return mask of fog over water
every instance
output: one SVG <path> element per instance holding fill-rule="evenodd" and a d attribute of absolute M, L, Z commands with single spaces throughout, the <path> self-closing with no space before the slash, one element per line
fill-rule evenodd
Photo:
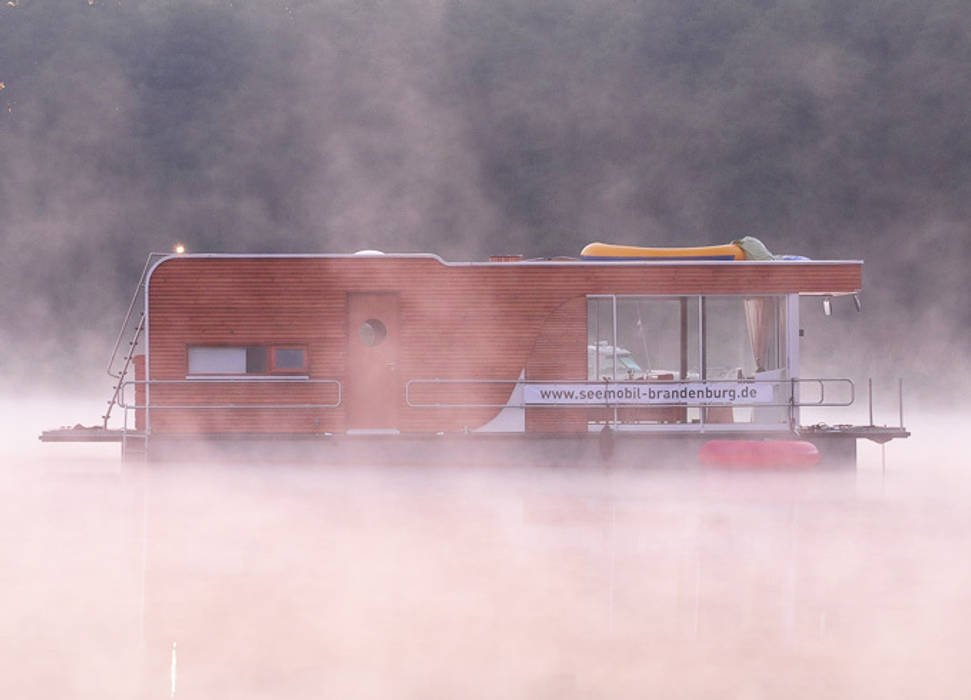
<path fill-rule="evenodd" d="M 971 563 L 971 487 L 959 439 L 962 414 L 914 413 L 915 438 L 887 446 L 885 469 L 879 447 L 863 443 L 857 472 L 768 473 L 704 471 L 691 464 L 608 470 L 591 463 L 569 468 L 462 468 L 459 455 L 451 468 L 253 464 L 120 465 L 116 446 L 39 446 L 33 435 L 72 406 L 41 400 L 3 407 L 0 550 L 3 617 L 1 692 L 7 697 L 170 697 L 175 644 L 175 697 L 555 697 L 902 698 L 964 698 L 971 689 L 963 660 L 971 642 Z"/>

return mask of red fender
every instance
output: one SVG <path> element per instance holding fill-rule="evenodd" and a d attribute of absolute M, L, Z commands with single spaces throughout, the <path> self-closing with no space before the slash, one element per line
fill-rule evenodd
<path fill-rule="evenodd" d="M 818 450 L 812 443 L 806 441 L 784 440 L 768 440 L 764 441 L 746 440 L 712 440 L 702 446 L 698 455 L 699 463 L 706 466 L 726 467 L 809 467 L 818 464 L 820 457 Z"/>

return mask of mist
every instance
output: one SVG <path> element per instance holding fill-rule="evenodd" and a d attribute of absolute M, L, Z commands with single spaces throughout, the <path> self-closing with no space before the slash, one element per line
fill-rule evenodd
<path fill-rule="evenodd" d="M 31 443 L 37 425 L 62 409 L 60 403 L 3 406 L 2 532 L 5 668 L 0 687 L 10 697 L 427 697 L 710 697 L 749 698 L 794 697 L 963 698 L 970 691 L 962 660 L 968 643 L 971 490 L 953 436 L 957 423 L 940 414 L 914 418 L 915 438 L 881 448 L 863 444 L 858 471 L 756 472 L 701 470 L 691 462 L 615 470 L 596 465 L 471 468 L 444 467 L 209 462 L 174 465 L 120 464 L 116 446 L 42 446 L 66 451 L 38 453 Z"/>
<path fill-rule="evenodd" d="M 574 255 L 590 240 L 663 245 L 720 243 L 748 234 L 762 237 L 773 251 L 866 260 L 865 314 L 824 331 L 824 340 L 854 334 L 854 349 L 841 357 L 844 372 L 887 379 L 910 375 L 931 392 L 950 392 L 967 373 L 969 265 L 966 227 L 971 180 L 967 110 L 971 16 L 961 3 L 835 2 L 512 2 L 242 2 L 144 0 L 130 3 L 20 0 L 0 6 L 0 126 L 2 239 L 0 325 L 5 346 L 3 382 L 20 390 L 64 383 L 101 391 L 100 369 L 148 252 L 170 250 L 176 241 L 197 252 L 348 252 L 369 247 L 395 252 L 436 252 L 453 261 L 483 259 L 487 254 Z"/>

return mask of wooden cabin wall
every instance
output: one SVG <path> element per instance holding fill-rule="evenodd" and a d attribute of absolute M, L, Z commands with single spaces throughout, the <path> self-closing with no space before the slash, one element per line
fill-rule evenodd
<path fill-rule="evenodd" d="M 149 285 L 149 358 L 152 381 L 182 381 L 188 373 L 187 348 L 192 345 L 241 346 L 281 343 L 306 345 L 311 378 L 336 378 L 343 370 L 344 336 L 344 298 L 328 290 L 312 260 L 222 259 L 184 259 L 169 260 L 156 268 Z M 331 386 L 292 382 L 280 383 L 211 384 L 202 382 L 187 384 L 152 384 L 150 421 L 152 432 L 175 433 L 308 433 L 342 429 L 340 415 L 326 409 L 239 409 L 235 410 L 163 408 L 157 406 L 220 405 L 264 405 L 336 403 L 336 392 Z"/>
<path fill-rule="evenodd" d="M 187 259 L 170 261 L 153 274 L 149 290 L 151 367 L 153 380 L 185 380 L 188 345 L 252 345 L 282 343 L 306 345 L 312 379 L 338 379 L 346 385 L 355 379 L 346 373 L 347 356 L 358 331 L 347 326 L 347 298 L 350 293 L 381 292 L 398 294 L 400 323 L 397 381 L 398 427 L 402 432 L 461 431 L 478 427 L 493 418 L 507 399 L 524 368 L 539 327 L 560 298 L 554 289 L 538 296 L 522 294 L 522 269 L 485 267 L 449 268 L 433 259 Z M 169 433 L 302 433 L 345 432 L 348 406 L 308 409 L 152 409 L 152 430 Z M 294 382 L 284 384 L 251 382 L 229 385 L 202 383 L 151 386 L 152 405 L 195 405 L 214 401 L 218 391 L 218 404 L 336 403 L 334 387 Z M 407 407 L 404 383 L 435 378 L 509 380 L 506 384 L 477 383 L 415 386 L 411 394 L 412 403 L 491 404 L 487 408 Z"/>
<path fill-rule="evenodd" d="M 398 359 L 390 394 L 397 405 L 397 428 L 403 432 L 463 431 L 481 426 L 498 414 L 499 408 L 414 407 L 406 405 L 406 382 L 410 379 L 492 379 L 511 383 L 414 384 L 410 396 L 412 403 L 503 404 L 524 368 L 528 379 L 586 379 L 586 294 L 775 294 L 799 291 L 850 292 L 860 289 L 861 264 L 774 265 L 663 265 L 599 264 L 553 265 L 531 264 L 446 265 L 432 257 L 254 257 L 189 257 L 167 259 L 154 270 L 148 285 L 149 328 L 148 337 L 151 379 L 177 382 L 150 386 L 150 429 L 157 433 L 343 433 L 347 427 L 347 407 L 295 409 L 224 409 L 166 408 L 162 406 L 308 404 L 337 403 L 335 386 L 302 382 L 224 384 L 186 383 L 188 346 L 299 344 L 307 349 L 311 379 L 335 379 L 349 387 L 348 352 L 356 352 L 357 329 L 347 327 L 348 294 L 378 292 L 397 295 L 400 325 Z M 534 407 L 527 411 L 528 431 L 571 432 L 585 429 L 586 415 L 582 409 Z"/>
<path fill-rule="evenodd" d="M 526 366 L 526 379 L 531 380 L 541 380 L 587 379 L 587 299 L 584 295 L 571 298 L 552 312 L 543 323 Z M 587 432 L 588 408 L 531 406 L 526 409 L 526 432 L 549 433 Z"/>

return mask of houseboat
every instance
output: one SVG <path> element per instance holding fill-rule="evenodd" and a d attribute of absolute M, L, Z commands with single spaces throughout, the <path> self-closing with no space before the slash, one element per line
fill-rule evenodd
<path fill-rule="evenodd" d="M 858 397 L 849 378 L 807 377 L 800 370 L 800 296 L 859 298 L 863 262 L 774 257 L 754 238 L 724 246 L 666 249 L 590 244 L 575 258 L 531 259 L 501 255 L 482 262 L 447 262 L 433 254 L 386 254 L 375 251 L 330 255 L 184 253 L 149 257 L 107 370 L 117 382 L 102 426 L 45 431 L 42 441 L 118 440 L 125 458 L 169 459 L 216 447 L 245 454 L 308 455 L 319 461 L 594 464 L 605 461 L 644 465 L 698 463 L 698 452 L 717 462 L 722 448 L 734 463 L 749 445 L 761 460 L 786 462 L 786 454 L 818 454 L 820 463 L 854 463 L 858 438 L 884 442 L 909 435 L 903 426 L 800 424 L 800 410 L 808 406 L 846 407 Z M 122 413 L 122 428 L 108 428 L 112 408 Z"/>

